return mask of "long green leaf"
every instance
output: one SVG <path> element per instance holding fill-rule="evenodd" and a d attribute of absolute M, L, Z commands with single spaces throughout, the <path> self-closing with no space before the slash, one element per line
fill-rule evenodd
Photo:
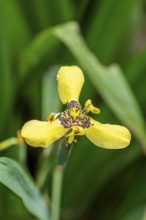
<path fill-rule="evenodd" d="M 125 218 L 122 220 L 139 220 L 137 219 L 141 220 L 145 220 L 146 218 L 145 206 L 141 206 L 143 207 L 138 208 L 135 210 L 133 211 L 135 212 L 131 212 L 130 215 L 129 215 Z"/>
<path fill-rule="evenodd" d="M 17 0 L 14 0 L 10 1 L 5 1 L 5 12 L 4 16 L 5 22 L 5 27 L 7 30 L 8 40 L 10 41 L 11 45 L 14 49 L 15 53 L 17 52 L 19 53 L 25 48 L 29 41 L 31 37 L 31 32 L 28 25 L 25 17 L 21 9 Z"/>
<path fill-rule="evenodd" d="M 7 114 L 9 113 L 11 100 L 11 88 L 12 82 L 10 76 L 10 65 L 8 57 L 8 48 L 6 36 L 6 32 L 4 15 L 5 1 L 1 0 L 0 3 L 0 92 L 1 96 L 0 100 L 1 104 L 0 113 L 0 130 L 1 138 L 3 133 L 3 132 L 6 120 L 7 120 Z"/>
<path fill-rule="evenodd" d="M 19 197 L 21 198 L 27 210 L 39 219 L 45 220 L 49 220 L 49 217 L 48 210 L 44 201 L 40 193 L 26 172 L 22 169 L 18 163 L 11 159 L 3 157 L 1 157 L 0 160 L 0 182 L 7 187 L 12 191 Z"/>
<path fill-rule="evenodd" d="M 136 6 L 137 4 L 138 6 L 137 0 L 128 0 L 130 1 L 125 0 L 119 1 L 121 0 L 103 0 L 100 2 L 100 6 L 99 8 L 95 7 L 95 15 L 93 15 L 91 22 L 91 24 L 87 33 L 87 39 L 89 44 L 104 63 L 108 63 L 112 60 L 116 53 L 124 33 L 125 29 L 128 25 L 129 19 Z"/>

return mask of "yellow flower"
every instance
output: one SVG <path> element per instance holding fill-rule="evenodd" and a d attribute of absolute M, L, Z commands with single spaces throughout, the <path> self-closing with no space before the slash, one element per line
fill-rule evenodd
<path fill-rule="evenodd" d="M 44 121 L 32 120 L 24 124 L 24 125 L 21 131 L 22 136 L 28 144 L 34 147 L 47 147 L 54 142 L 59 139 L 63 137 L 67 139 L 67 143 L 70 144 L 74 141 L 74 137 L 78 135 L 85 135 L 92 142 L 96 145 L 103 148 L 116 149 L 127 147 L 129 144 L 131 139 L 131 135 L 128 129 L 122 126 L 116 125 L 106 124 L 102 124 L 88 116 L 88 113 L 91 112 L 96 114 L 100 114 L 100 109 L 93 106 L 91 100 L 87 100 L 85 104 L 84 108 L 82 108 L 78 100 L 84 81 L 84 76 L 81 69 L 76 66 L 64 66 L 59 69 L 57 76 L 58 86 L 58 90 L 60 98 L 63 104 L 67 104 L 66 110 L 61 113 L 51 113 L 48 117 L 48 121 Z"/>

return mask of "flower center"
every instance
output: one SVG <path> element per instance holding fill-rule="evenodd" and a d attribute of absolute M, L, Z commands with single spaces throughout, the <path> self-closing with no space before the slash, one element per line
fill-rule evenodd
<path fill-rule="evenodd" d="M 63 112 L 62 112 L 60 117 L 59 119 L 61 123 L 64 127 L 65 128 L 70 128 L 75 126 L 79 126 L 83 128 L 87 128 L 90 127 L 91 124 L 89 116 L 87 116 L 88 111 L 87 110 L 86 108 L 82 109 L 80 104 L 77 101 L 73 100 L 69 103 L 68 102 L 67 109 Z"/>

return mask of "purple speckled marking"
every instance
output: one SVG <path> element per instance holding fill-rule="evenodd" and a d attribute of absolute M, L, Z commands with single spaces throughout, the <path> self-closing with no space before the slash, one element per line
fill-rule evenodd
<path fill-rule="evenodd" d="M 73 100 L 72 101 L 68 103 L 67 108 L 61 115 L 61 117 L 59 118 L 61 125 L 65 128 L 70 128 L 75 126 L 79 126 L 83 128 L 89 128 L 91 126 L 90 117 L 89 117 L 86 115 L 87 113 L 84 109 L 82 110 L 81 106 L 77 101 Z M 71 110 L 74 106 L 78 112 L 79 110 L 79 115 L 75 118 L 73 118 L 70 114 L 70 108 Z"/>
<path fill-rule="evenodd" d="M 69 109 L 73 107 L 78 107 L 76 108 L 81 109 L 81 106 L 77 101 L 73 100 L 72 101 L 68 103 L 67 108 Z"/>
<path fill-rule="evenodd" d="M 90 127 L 91 123 L 89 118 L 87 118 L 83 125 L 83 128 L 87 128 Z"/>
<path fill-rule="evenodd" d="M 59 118 L 59 119 L 61 123 L 64 127 L 65 128 L 69 128 L 71 126 L 69 126 L 64 118 Z"/>

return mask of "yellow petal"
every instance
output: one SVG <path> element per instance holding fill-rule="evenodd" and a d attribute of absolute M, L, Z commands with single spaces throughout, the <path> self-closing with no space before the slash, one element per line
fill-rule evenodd
<path fill-rule="evenodd" d="M 103 148 L 114 149 L 118 149 L 126 147 L 129 145 L 131 139 L 131 135 L 128 129 L 122 126 L 117 125 L 103 124 L 100 123 L 92 119 L 91 118 L 91 122 L 93 125 L 88 128 L 85 129 L 85 135 L 96 145 Z"/>
<path fill-rule="evenodd" d="M 25 123 L 21 131 L 21 134 L 27 143 L 28 144 L 34 147 L 48 147 L 49 145 L 65 135 L 65 133 L 69 130 L 67 129 L 66 129 L 61 125 L 59 120 L 55 120 L 51 122 L 41 121 L 36 120 L 32 120 L 26 123 Z"/>
<path fill-rule="evenodd" d="M 63 104 L 69 103 L 72 100 L 76 100 L 77 102 L 79 97 L 84 81 L 84 76 L 82 71 L 79 67 L 75 66 L 64 66 L 60 68 L 57 75 L 58 86 L 58 90 L 60 98 Z"/>

